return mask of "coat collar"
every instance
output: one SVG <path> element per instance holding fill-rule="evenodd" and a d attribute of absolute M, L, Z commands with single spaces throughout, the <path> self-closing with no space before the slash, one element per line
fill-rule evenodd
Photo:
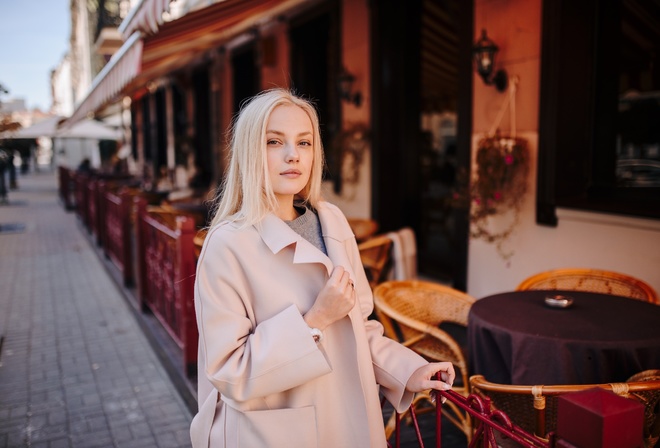
<path fill-rule="evenodd" d="M 317 209 L 328 254 L 327 256 L 293 230 L 283 221 L 272 213 L 267 214 L 261 222 L 254 226 L 264 242 L 275 255 L 286 247 L 295 244 L 294 263 L 320 263 L 324 265 L 330 275 L 335 264 L 345 265 L 346 258 L 345 249 L 345 240 L 355 237 L 343 216 L 339 217 L 342 212 L 325 202 L 321 202 Z"/>

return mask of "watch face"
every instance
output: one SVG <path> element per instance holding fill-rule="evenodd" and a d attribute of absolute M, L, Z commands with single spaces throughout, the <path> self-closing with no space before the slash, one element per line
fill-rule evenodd
<path fill-rule="evenodd" d="M 322 332 L 319 329 L 315 328 L 310 328 L 310 332 L 312 336 L 316 343 L 318 343 L 322 340 L 323 336 Z"/>

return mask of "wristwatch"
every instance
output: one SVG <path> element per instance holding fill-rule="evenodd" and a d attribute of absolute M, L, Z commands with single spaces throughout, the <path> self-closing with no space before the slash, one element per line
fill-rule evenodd
<path fill-rule="evenodd" d="M 320 343 L 323 339 L 323 335 L 322 331 L 317 328 L 312 328 L 310 327 L 309 329 L 311 334 L 313 338 L 316 343 Z"/>

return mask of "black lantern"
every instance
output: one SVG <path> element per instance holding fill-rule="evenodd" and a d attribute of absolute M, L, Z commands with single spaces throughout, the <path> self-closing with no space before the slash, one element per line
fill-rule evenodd
<path fill-rule="evenodd" d="M 357 107 L 359 107 L 361 103 L 361 93 L 359 92 L 352 93 L 353 84 L 356 78 L 351 74 L 344 68 L 338 77 L 338 87 L 340 98 L 341 98 L 349 103 L 353 104 Z"/>
<path fill-rule="evenodd" d="M 487 37 L 486 31 L 484 28 L 480 39 L 474 44 L 473 53 L 476 64 L 477 71 L 486 85 L 494 85 L 499 92 L 506 90 L 507 84 L 507 73 L 503 70 L 499 70 L 493 75 L 496 55 L 499 49 L 495 43 Z"/>

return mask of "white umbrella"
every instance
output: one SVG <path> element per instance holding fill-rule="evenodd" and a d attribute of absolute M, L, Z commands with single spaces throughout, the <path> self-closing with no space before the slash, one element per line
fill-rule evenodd
<path fill-rule="evenodd" d="M 117 140 L 121 139 L 122 133 L 98 121 L 88 119 L 79 122 L 69 128 L 61 129 L 55 134 L 55 137 L 60 138 L 80 138 L 104 140 Z"/>
<path fill-rule="evenodd" d="M 45 119 L 25 128 L 20 129 L 14 132 L 9 132 L 3 133 L 2 137 L 9 139 L 36 139 L 42 137 L 55 137 L 58 131 L 57 126 L 64 117 L 54 116 Z"/>

